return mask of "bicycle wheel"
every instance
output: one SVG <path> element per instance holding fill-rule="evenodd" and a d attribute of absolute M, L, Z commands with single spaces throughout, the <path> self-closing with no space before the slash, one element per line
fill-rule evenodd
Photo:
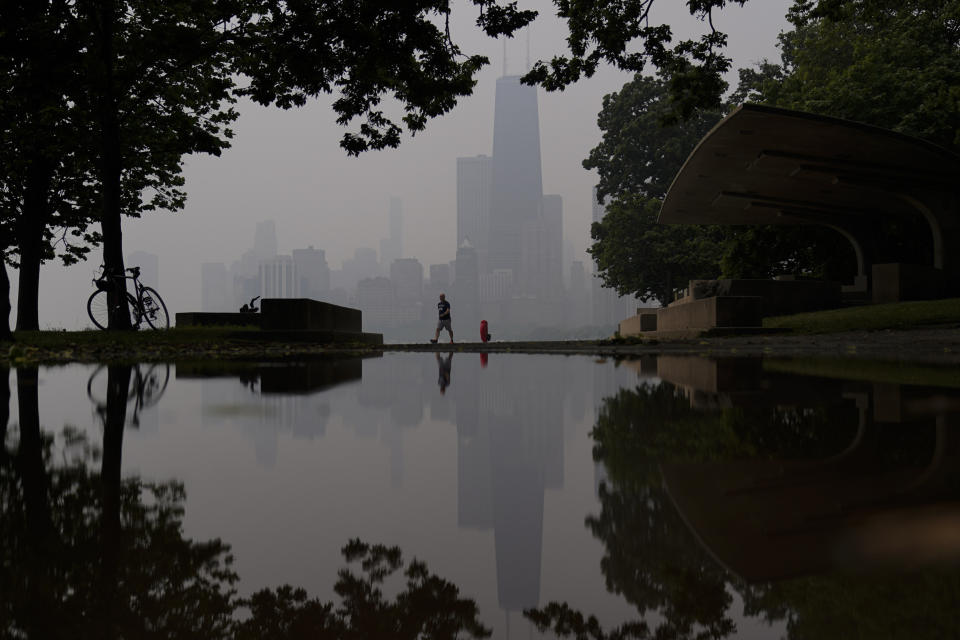
<path fill-rule="evenodd" d="M 96 290 L 89 298 L 87 304 L 88 315 L 95 326 L 101 329 L 107 329 L 108 325 L 109 310 L 108 309 L 107 291 L 103 290 Z"/>
<path fill-rule="evenodd" d="M 109 319 L 108 296 L 108 292 L 104 290 L 96 290 L 88 299 L 87 308 L 89 317 L 97 327 L 104 330 L 108 328 Z M 137 310 L 137 300 L 127 292 L 127 299 L 131 325 L 134 328 L 138 328 L 140 321 L 140 317 Z"/>
<path fill-rule="evenodd" d="M 169 318 L 165 304 L 159 294 L 152 287 L 143 287 L 140 293 L 140 300 L 143 311 L 143 315 L 149 325 L 155 329 L 165 329 L 169 328 Z"/>
<path fill-rule="evenodd" d="M 107 399 L 108 369 L 106 365 L 99 365 L 93 372 L 88 379 L 87 386 L 87 395 L 97 408 L 106 407 Z"/>
<path fill-rule="evenodd" d="M 138 365 L 131 382 L 137 386 L 132 392 L 130 398 L 140 398 L 140 408 L 144 409 L 155 405 L 163 394 L 168 384 L 170 369 L 169 364 L 154 364 L 150 365 Z M 146 368 L 145 373 L 142 368 Z"/>

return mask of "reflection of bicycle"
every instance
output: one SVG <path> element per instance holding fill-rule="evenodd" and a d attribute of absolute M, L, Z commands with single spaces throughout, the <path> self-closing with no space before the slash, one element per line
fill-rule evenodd
<path fill-rule="evenodd" d="M 131 424 L 135 427 L 139 427 L 139 411 L 154 406 L 163 394 L 168 383 L 170 372 L 169 364 L 132 365 L 129 386 L 125 393 L 126 403 L 133 403 L 133 410 L 131 416 Z M 87 394 L 90 400 L 95 404 L 97 413 L 105 415 L 107 407 L 108 365 L 101 365 L 91 374 L 87 384 Z"/>
<path fill-rule="evenodd" d="M 112 275 L 105 270 L 92 281 L 97 290 L 88 298 L 87 307 L 89 317 L 98 328 L 107 330 L 109 315 L 109 294 L 111 290 L 121 292 L 126 295 L 131 317 L 131 325 L 137 329 L 144 319 L 152 329 L 169 329 L 169 318 L 165 304 L 156 290 L 139 282 L 140 267 L 133 267 L 125 270 L 132 275 Z M 133 280 L 136 296 L 127 291 L 125 280 Z"/>

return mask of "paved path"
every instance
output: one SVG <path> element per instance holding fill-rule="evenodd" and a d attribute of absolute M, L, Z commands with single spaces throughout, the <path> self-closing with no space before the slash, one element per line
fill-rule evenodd
<path fill-rule="evenodd" d="M 641 343 L 619 343 L 615 341 L 511 342 L 436 344 L 407 344 L 383 345 L 383 351 L 407 351 L 444 352 L 451 351 L 501 353 L 533 353 L 619 355 L 689 354 L 718 357 L 733 356 L 829 357 L 860 358 L 878 360 L 920 362 L 960 365 L 960 326 L 947 326 L 895 331 L 891 330 L 852 332 L 816 335 L 769 335 L 704 338 L 674 341 L 652 341 Z"/>

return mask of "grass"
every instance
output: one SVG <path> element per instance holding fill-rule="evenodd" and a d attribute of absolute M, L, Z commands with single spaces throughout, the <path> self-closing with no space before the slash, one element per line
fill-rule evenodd
<path fill-rule="evenodd" d="M 55 330 L 31 331 L 19 331 L 14 334 L 15 341 L 21 344 L 45 348 L 55 348 L 73 344 L 79 344 L 95 346 L 104 345 L 124 345 L 135 346 L 195 344 L 199 342 L 243 339 L 242 333 L 259 331 L 255 328 L 240 326 L 222 326 L 218 327 L 190 327 L 161 330 L 149 330 L 110 332 L 92 329 L 77 331 Z"/>
<path fill-rule="evenodd" d="M 917 328 L 928 325 L 960 324 L 960 297 L 942 300 L 894 303 L 851 307 L 832 310 L 766 318 L 762 323 L 765 328 L 787 329 L 800 334 L 817 334 L 864 330 L 907 329 Z"/>
<path fill-rule="evenodd" d="M 48 364 L 78 361 L 121 362 L 134 361 L 167 361 L 183 359 L 233 359 L 245 357 L 285 357 L 322 352 L 331 349 L 338 351 L 365 351 L 370 349 L 365 345 L 348 343 L 324 344 L 307 341 L 285 342 L 281 340 L 263 340 L 258 329 L 249 327 L 190 327 L 155 331 L 108 332 L 95 330 L 16 332 L 12 343 L 0 343 L 0 361 L 5 360 L 14 365 L 40 363 Z"/>

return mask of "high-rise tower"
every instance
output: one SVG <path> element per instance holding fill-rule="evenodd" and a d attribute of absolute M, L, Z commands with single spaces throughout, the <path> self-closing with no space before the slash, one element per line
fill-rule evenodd
<path fill-rule="evenodd" d="M 489 225 L 492 165 L 490 156 L 479 155 L 472 157 L 457 158 L 457 248 L 467 240 L 477 251 L 481 271 L 485 271 L 490 230 Z"/>
<path fill-rule="evenodd" d="M 395 197 L 390 197 L 389 220 L 389 237 L 381 240 L 380 245 L 380 254 L 381 264 L 385 272 L 389 272 L 393 261 L 402 257 L 402 203 L 400 199 Z"/>
<path fill-rule="evenodd" d="M 487 263 L 487 270 L 508 269 L 513 272 L 516 282 L 519 277 L 522 263 L 522 236 L 524 228 L 537 223 L 540 212 L 542 194 L 542 181 L 537 93 L 536 87 L 520 84 L 520 76 L 505 76 L 497 79 L 496 92 L 491 188 L 490 229 Z"/>

